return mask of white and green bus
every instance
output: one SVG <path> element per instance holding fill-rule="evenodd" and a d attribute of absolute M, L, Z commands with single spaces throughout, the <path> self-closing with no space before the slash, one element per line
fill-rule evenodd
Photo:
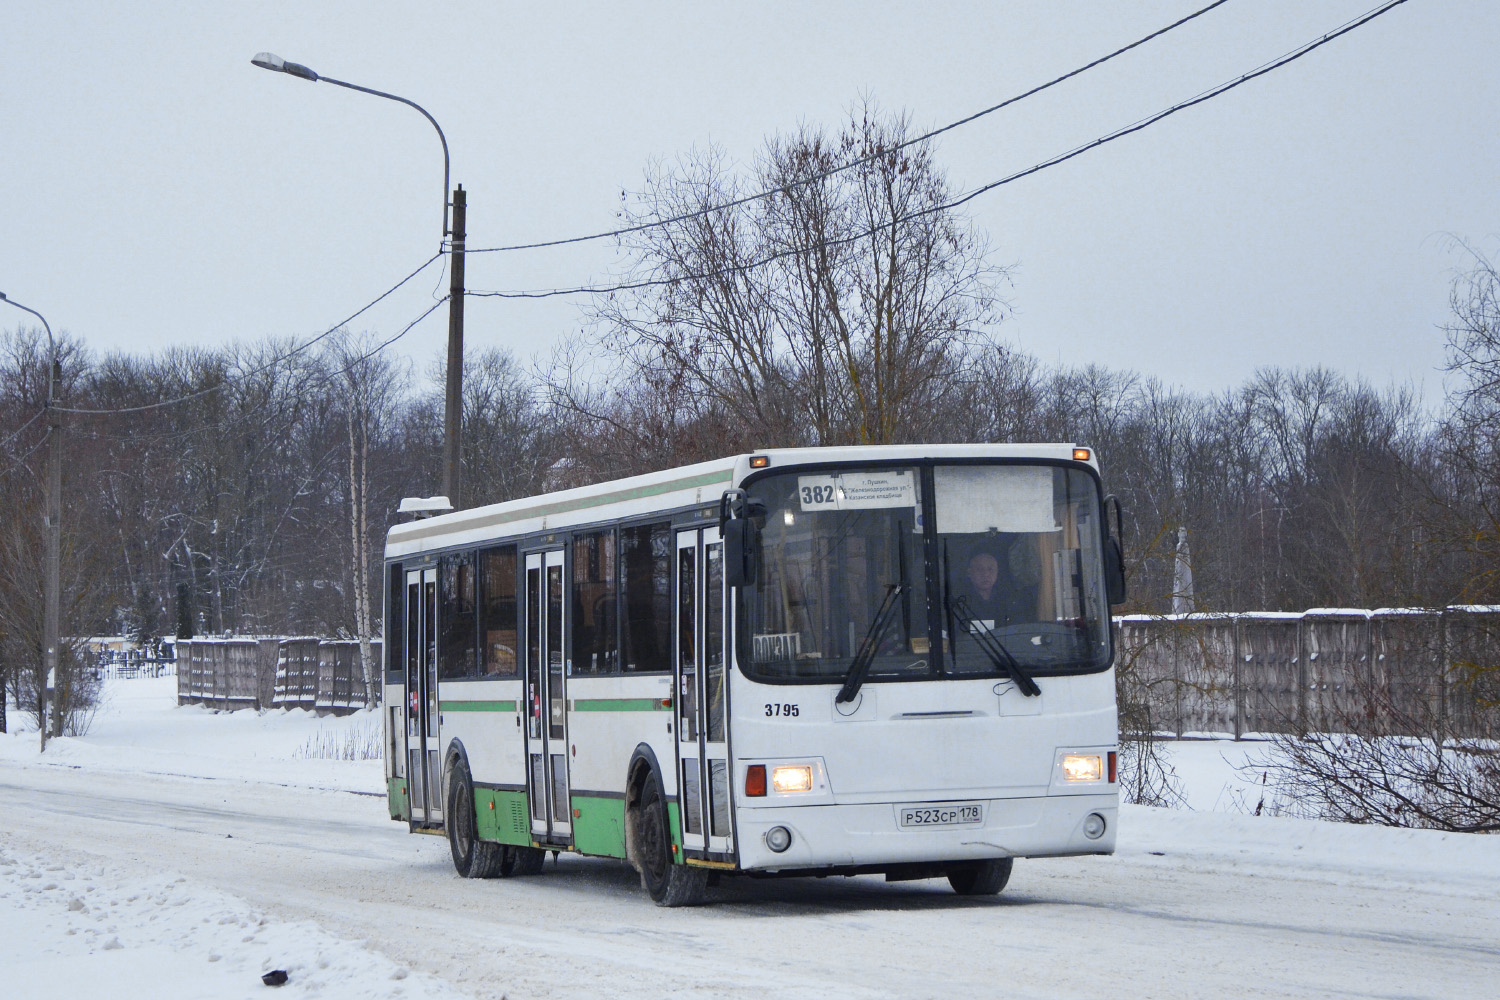
<path fill-rule="evenodd" d="M 714 874 L 769 876 L 884 873 L 889 880 L 946 877 L 960 894 L 994 894 L 1005 886 L 1014 858 L 1112 853 L 1115 841 L 1117 728 L 1109 607 L 1124 597 L 1118 537 L 1090 450 L 1069 445 L 932 445 L 772 450 L 414 521 L 392 528 L 386 546 L 386 768 L 390 814 L 416 832 L 447 834 L 458 873 L 471 878 L 538 873 L 549 850 L 629 860 L 658 904 L 696 903 Z"/>

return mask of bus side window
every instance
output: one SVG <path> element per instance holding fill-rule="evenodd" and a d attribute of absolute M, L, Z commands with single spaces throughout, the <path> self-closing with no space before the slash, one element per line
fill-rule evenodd
<path fill-rule="evenodd" d="M 384 616 L 385 633 L 383 651 L 386 664 L 387 684 L 403 684 L 404 627 L 405 623 L 405 577 L 401 563 L 387 563 L 387 605 Z"/>
<path fill-rule="evenodd" d="M 439 582 L 439 648 L 438 653 L 440 679 L 456 679 L 478 676 L 476 601 L 474 564 L 475 560 L 472 551 L 446 555 L 440 560 Z"/>
<path fill-rule="evenodd" d="M 518 669 L 517 592 L 517 546 L 509 545 L 485 550 L 480 554 L 481 603 L 480 608 L 480 633 L 482 640 L 483 674 L 487 677 L 515 677 Z"/>
<path fill-rule="evenodd" d="M 622 665 L 624 672 L 666 672 L 671 670 L 672 576 L 673 541 L 669 521 L 623 528 L 620 534 L 620 566 Z"/>
<path fill-rule="evenodd" d="M 575 537 L 573 544 L 572 575 L 572 673 L 584 675 L 604 675 L 618 672 L 617 662 L 616 551 L 614 530 L 608 530 Z"/>

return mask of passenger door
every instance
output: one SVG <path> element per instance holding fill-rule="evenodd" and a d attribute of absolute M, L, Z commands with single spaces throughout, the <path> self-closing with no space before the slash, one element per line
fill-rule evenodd
<path fill-rule="evenodd" d="M 723 550 L 717 528 L 680 530 L 677 534 L 675 698 L 677 704 L 678 796 L 684 848 L 726 854 L 733 850 L 730 814 L 730 790 L 727 743 L 728 691 Z"/>
<path fill-rule="evenodd" d="M 437 571 L 430 568 L 406 572 L 405 680 L 407 773 L 411 820 L 415 824 L 440 823 L 443 817 L 440 724 L 436 639 L 437 595 Z"/>
<path fill-rule="evenodd" d="M 531 808 L 531 833 L 536 840 L 566 841 L 571 839 L 571 808 L 569 795 L 565 649 L 566 593 L 563 549 L 527 554 L 524 593 L 526 621 L 526 676 L 528 791 Z"/>

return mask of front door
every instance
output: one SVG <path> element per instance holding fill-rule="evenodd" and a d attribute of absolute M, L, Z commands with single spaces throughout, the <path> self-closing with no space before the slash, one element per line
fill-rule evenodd
<path fill-rule="evenodd" d="M 569 794 L 565 651 L 564 646 L 566 599 L 563 549 L 527 554 L 525 580 L 526 636 L 526 676 L 528 780 L 532 836 L 538 840 L 565 841 L 571 839 L 571 810 Z"/>
<path fill-rule="evenodd" d="M 732 850 L 727 732 L 727 673 L 723 555 L 718 528 L 681 530 L 677 533 L 676 656 L 676 681 L 679 803 L 684 848 L 725 854 Z"/>
<path fill-rule="evenodd" d="M 412 822 L 417 824 L 442 822 L 441 756 L 436 639 L 437 577 L 435 568 L 406 572 L 405 687 L 407 715 L 406 740 L 408 787 Z"/>

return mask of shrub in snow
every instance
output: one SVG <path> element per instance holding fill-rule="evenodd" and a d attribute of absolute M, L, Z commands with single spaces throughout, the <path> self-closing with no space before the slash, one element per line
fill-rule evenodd
<path fill-rule="evenodd" d="M 1479 698 L 1480 717 L 1454 720 L 1444 698 L 1427 702 L 1389 699 L 1375 682 L 1363 680 L 1352 704 L 1363 705 L 1362 710 L 1337 712 L 1329 732 L 1279 734 L 1249 767 L 1263 772 L 1292 810 L 1315 818 L 1459 832 L 1500 832 L 1500 738 L 1500 707 Z"/>

